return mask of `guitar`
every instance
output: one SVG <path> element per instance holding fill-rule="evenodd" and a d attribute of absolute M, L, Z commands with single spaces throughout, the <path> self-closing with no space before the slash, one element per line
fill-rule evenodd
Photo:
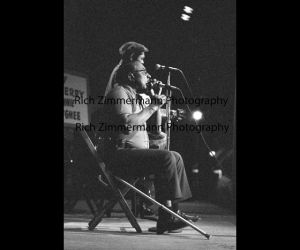
<path fill-rule="evenodd" d="M 167 134 L 161 131 L 162 119 L 163 117 L 167 117 L 167 113 L 165 109 L 158 108 L 157 112 L 156 113 L 156 130 L 154 131 L 148 132 L 149 140 L 149 146 L 150 148 L 159 149 L 166 149 L 167 147 Z M 150 80 L 147 84 L 147 94 L 150 96 L 155 96 L 154 89 L 158 86 L 159 90 L 158 91 L 158 95 L 160 95 L 162 91 L 162 87 L 160 87 L 156 83 L 160 82 L 155 79 L 150 79 Z M 176 120 L 180 120 L 184 118 L 185 111 L 182 109 L 179 109 L 175 110 L 170 110 L 170 116 L 171 120 L 175 118 Z"/>
<path fill-rule="evenodd" d="M 167 134 L 161 131 L 162 118 L 163 118 L 167 117 L 166 110 L 167 109 L 163 109 L 159 108 L 156 114 L 156 120 L 157 130 L 148 133 L 149 139 L 149 146 L 150 148 L 159 149 L 166 149 L 167 143 Z M 185 111 L 182 109 L 179 109 L 175 110 L 171 110 L 171 119 L 174 120 L 181 120 L 186 117 L 185 116 Z"/>

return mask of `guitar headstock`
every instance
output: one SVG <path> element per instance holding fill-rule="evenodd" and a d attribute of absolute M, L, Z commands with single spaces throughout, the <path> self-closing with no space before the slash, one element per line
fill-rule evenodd
<path fill-rule="evenodd" d="M 186 111 L 183 109 L 177 109 L 175 110 L 171 110 L 170 112 L 171 120 L 174 119 L 177 121 L 179 121 L 183 119 L 186 119 Z M 161 109 L 161 113 L 162 117 L 166 117 L 166 109 Z"/>
<path fill-rule="evenodd" d="M 186 111 L 183 109 L 178 109 L 174 110 L 175 112 L 175 116 L 173 118 L 177 120 L 175 121 L 179 121 L 182 120 L 186 118 Z"/>

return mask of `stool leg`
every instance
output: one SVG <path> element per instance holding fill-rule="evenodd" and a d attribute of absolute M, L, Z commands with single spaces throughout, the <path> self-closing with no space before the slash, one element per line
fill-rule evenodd
<path fill-rule="evenodd" d="M 115 205 L 117 203 L 118 199 L 119 198 L 115 197 L 109 201 L 99 212 L 97 216 L 93 216 L 95 217 L 88 223 L 89 225 L 88 229 L 91 230 L 92 230 L 101 222 L 103 217 L 107 210 L 108 210 L 112 209 Z"/>
<path fill-rule="evenodd" d="M 132 211 L 135 217 L 137 217 L 139 213 L 138 209 L 137 208 L 137 199 L 136 194 L 133 190 L 131 201 L 132 203 L 131 207 L 132 205 Z"/>
<path fill-rule="evenodd" d="M 142 231 L 135 217 L 129 207 L 123 196 L 122 195 L 119 197 L 119 201 L 120 205 L 125 213 L 132 226 L 135 228 L 138 233 L 141 233 Z"/>
<path fill-rule="evenodd" d="M 104 215 L 106 213 L 110 212 L 115 205 L 118 201 L 119 199 L 119 195 L 116 194 L 110 201 L 106 203 L 102 209 L 98 210 L 98 214 L 89 222 L 89 230 L 93 231 L 95 227 L 101 222 Z M 121 197 L 125 196 L 129 191 L 131 187 L 125 186 L 123 190 L 122 189 Z M 141 231 L 139 225 L 136 228 L 132 225 L 137 231 L 138 233 L 140 229 L 140 233 Z M 123 205 L 120 204 L 121 208 L 123 208 Z M 126 213 L 126 216 L 129 218 Z M 125 211 L 123 212 L 127 213 Z M 135 222 L 132 223 L 135 224 Z M 126 201 L 125 202 L 127 205 Z M 136 222 L 136 219 L 135 220 Z M 131 221 L 130 222 L 131 224 Z M 136 223 L 137 225 L 137 222 Z"/>

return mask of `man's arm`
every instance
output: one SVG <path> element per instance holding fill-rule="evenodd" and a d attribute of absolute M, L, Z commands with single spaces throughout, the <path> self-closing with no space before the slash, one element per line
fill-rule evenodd
<path fill-rule="evenodd" d="M 157 105 L 151 104 L 138 113 L 132 114 L 122 114 L 121 116 L 125 123 L 125 124 L 130 125 L 143 125 L 152 115 L 154 113 L 157 111 L 159 106 Z"/>
<path fill-rule="evenodd" d="M 128 103 L 125 101 L 129 98 L 128 96 L 125 92 L 120 89 L 116 90 L 118 91 L 114 91 L 110 97 L 116 100 L 124 100 L 114 105 L 114 111 L 118 116 L 120 118 L 120 122 L 123 124 L 128 125 L 143 125 L 152 115 L 154 113 L 158 110 L 159 106 L 162 106 L 166 101 L 166 97 L 164 96 L 156 96 L 156 98 L 161 99 L 160 105 L 159 102 L 157 102 L 153 103 L 148 106 L 138 113 L 133 114 L 132 111 L 132 105 L 134 104 Z"/>

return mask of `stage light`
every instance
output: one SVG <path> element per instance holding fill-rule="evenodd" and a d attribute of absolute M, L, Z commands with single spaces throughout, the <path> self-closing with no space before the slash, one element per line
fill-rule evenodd
<path fill-rule="evenodd" d="M 196 120 L 201 120 L 203 116 L 203 113 L 200 111 L 194 111 L 193 114 L 193 119 Z"/>
<path fill-rule="evenodd" d="M 73 163 L 73 160 L 71 158 L 70 163 Z"/>
<path fill-rule="evenodd" d="M 188 6 L 184 6 L 184 9 L 183 9 L 185 13 L 190 14 L 194 11 L 193 10 L 192 8 Z"/>
<path fill-rule="evenodd" d="M 210 151 L 209 154 L 212 158 L 213 157 L 216 155 L 215 151 Z"/>
<path fill-rule="evenodd" d="M 181 19 L 185 21 L 189 21 L 190 17 L 189 15 L 183 14 L 181 15 Z"/>
<path fill-rule="evenodd" d="M 213 173 L 218 175 L 218 179 L 221 179 L 222 177 L 222 170 L 221 169 L 217 169 L 213 171 Z"/>

